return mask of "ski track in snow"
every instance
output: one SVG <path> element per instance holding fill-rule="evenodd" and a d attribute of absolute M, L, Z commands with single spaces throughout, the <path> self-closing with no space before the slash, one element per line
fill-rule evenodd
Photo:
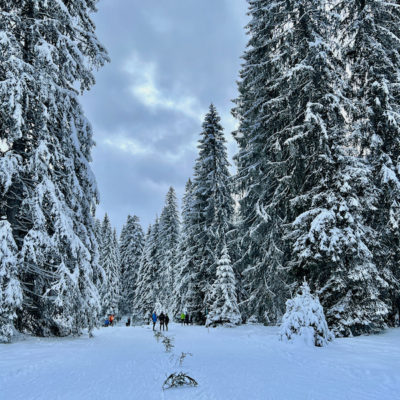
<path fill-rule="evenodd" d="M 325 348 L 315 348 L 278 342 L 278 328 L 250 325 L 233 328 L 208 329 L 196 326 L 185 327 L 170 323 L 170 331 L 163 334 L 173 338 L 174 347 L 170 353 L 166 353 L 161 339 L 157 342 L 150 326 L 128 328 L 124 326 L 104 328 L 97 331 L 93 340 L 86 337 L 74 338 L 49 339 L 28 338 L 10 345 L 0 345 L 0 400 L 23 400 L 110 399 L 151 400 L 193 400 L 254 399 L 273 400 L 278 399 L 303 400 L 394 400 L 400 398 L 400 329 L 391 329 L 380 335 L 343 339 L 336 339 L 334 343 Z M 168 374 L 181 370 L 198 380 L 199 386 L 195 388 L 160 389 Z M 181 369 L 177 360 L 181 352 L 190 352 L 194 356 L 187 356 Z"/>

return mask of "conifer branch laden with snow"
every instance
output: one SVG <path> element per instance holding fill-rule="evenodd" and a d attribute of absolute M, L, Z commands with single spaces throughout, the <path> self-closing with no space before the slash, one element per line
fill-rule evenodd
<path fill-rule="evenodd" d="M 282 323 L 280 329 L 280 339 L 283 341 L 295 341 L 299 339 L 303 340 L 307 343 L 319 347 L 325 346 L 334 339 L 333 333 L 329 330 L 322 307 L 317 296 L 311 294 L 308 284 L 304 282 L 301 287 L 298 294 L 292 299 L 287 300 L 286 305 L 286 312 L 283 317 Z"/>

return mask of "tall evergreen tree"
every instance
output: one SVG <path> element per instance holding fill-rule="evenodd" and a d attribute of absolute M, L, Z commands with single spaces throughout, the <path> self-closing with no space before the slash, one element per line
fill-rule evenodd
<path fill-rule="evenodd" d="M 120 294 L 120 290 L 119 286 L 120 282 L 119 269 L 119 254 L 118 245 L 116 237 L 116 232 L 112 229 L 109 217 L 108 217 L 107 213 L 104 217 L 102 225 L 102 236 L 100 252 L 100 263 L 105 272 L 106 279 L 102 288 L 102 313 L 105 315 L 114 314 L 118 314 L 119 309 L 118 308 Z"/>
<path fill-rule="evenodd" d="M 160 236 L 159 240 L 160 246 L 160 285 L 160 300 L 164 310 L 168 310 L 172 308 L 173 298 L 172 300 L 173 287 L 175 280 L 178 246 L 179 242 L 180 224 L 178 208 L 176 194 L 174 188 L 171 187 L 166 196 L 165 204 L 160 217 Z"/>
<path fill-rule="evenodd" d="M 179 240 L 178 253 L 177 257 L 178 261 L 176 266 L 177 272 L 175 276 L 173 292 L 173 312 L 180 315 L 187 307 L 187 300 L 192 297 L 191 292 L 191 283 L 192 281 L 191 274 L 194 270 L 193 254 L 191 252 L 195 247 L 194 235 L 192 231 L 193 227 L 192 223 L 193 217 L 193 206 L 194 202 L 193 189 L 193 182 L 189 179 L 186 184 L 185 189 L 185 193 L 182 200 L 182 227 Z"/>
<path fill-rule="evenodd" d="M 119 306 L 121 313 L 126 314 L 132 313 L 132 309 L 137 282 L 141 256 L 143 251 L 144 241 L 144 235 L 138 216 L 128 216 L 127 221 L 121 232 L 120 243 L 120 272 L 121 280 L 120 284 L 121 288 L 120 306 Z"/>
<path fill-rule="evenodd" d="M 107 280 L 106 274 L 104 269 L 102 268 L 100 260 L 101 256 L 102 240 L 102 222 L 99 218 L 95 218 L 94 230 L 94 234 L 96 239 L 97 244 L 96 259 L 96 263 L 99 267 L 94 270 L 94 276 L 93 276 L 95 284 L 99 294 L 101 294 L 103 289 L 103 285 L 105 285 Z"/>
<path fill-rule="evenodd" d="M 156 305 L 159 301 L 160 289 L 160 273 L 159 240 L 159 220 L 157 218 L 154 224 L 150 226 L 147 233 L 138 275 L 138 283 L 136 288 L 133 308 L 137 314 L 147 317 L 154 310 Z"/>
<path fill-rule="evenodd" d="M 88 90 L 94 83 L 92 68 L 102 66 L 107 59 L 105 48 L 98 42 L 90 15 L 95 9 L 96 0 L 10 2 L 2 1 L 0 22 L 1 28 L 0 52 L 3 60 L 0 67 L 0 116 L 1 164 L 7 168 L 7 173 L 2 175 L 1 215 L 6 217 L 11 226 L 19 257 L 19 278 L 23 285 L 23 307 L 19 313 L 18 328 L 40 335 L 77 333 L 84 327 L 92 328 L 96 324 L 99 307 L 99 299 L 94 280 L 99 273 L 97 260 L 93 218 L 97 196 L 96 184 L 89 165 L 93 143 L 91 128 L 81 109 L 76 88 L 80 86 L 81 91 Z"/>
<path fill-rule="evenodd" d="M 244 62 L 240 75 L 239 94 L 233 114 L 240 122 L 238 131 L 233 134 L 239 146 L 239 152 L 234 157 L 237 167 L 237 174 L 235 178 L 235 184 L 240 206 L 238 224 L 240 251 L 241 257 L 236 263 L 236 268 L 243 271 L 245 289 L 247 296 L 243 311 L 246 317 L 254 316 L 262 321 L 276 322 L 284 312 L 284 305 L 290 291 L 286 282 L 285 261 L 285 250 L 282 241 L 282 229 L 286 216 L 284 198 L 278 198 L 273 210 L 266 209 L 264 204 L 271 203 L 278 182 L 269 170 L 274 167 L 279 168 L 281 164 L 282 144 L 273 133 L 282 131 L 282 123 L 276 127 L 271 124 L 274 115 L 282 115 L 280 108 L 285 104 L 284 99 L 280 97 L 281 69 L 284 63 L 282 59 L 290 56 L 284 40 L 279 38 L 278 29 L 282 30 L 286 23 L 287 13 L 284 1 L 273 2 L 254 0 L 249 2 L 249 14 L 251 18 L 246 30 L 250 37 L 247 50 L 243 56 Z M 280 56 L 279 62 L 274 62 L 274 55 Z"/>
<path fill-rule="evenodd" d="M 235 114 L 240 118 L 241 125 L 237 135 L 240 151 L 236 158 L 238 162 L 238 186 L 243 194 L 241 208 L 245 249 L 249 249 L 244 260 L 249 266 L 246 271 L 249 294 L 249 305 L 263 319 L 276 321 L 282 313 L 284 301 L 305 275 L 319 289 L 322 303 L 327 310 L 328 321 L 338 334 L 347 335 L 381 328 L 385 308 L 378 298 L 379 288 L 378 272 L 366 243 L 371 234 L 362 217 L 362 210 L 372 202 L 370 186 L 363 187 L 370 172 L 367 165 L 355 156 L 349 145 L 344 111 L 350 108 L 343 86 L 344 70 L 337 56 L 338 50 L 331 39 L 336 16 L 326 1 L 293 0 L 267 4 L 263 1 L 251 1 L 250 49 L 246 54 Z"/>
<path fill-rule="evenodd" d="M 399 103 L 400 93 L 400 80 L 398 72 L 400 65 L 400 9 L 397 1 L 388 1 L 374 0 L 368 1 L 353 0 L 338 3 L 347 18 L 342 21 L 341 29 L 344 33 L 342 40 L 343 44 L 343 51 L 350 73 L 353 108 L 351 115 L 352 137 L 354 145 L 359 151 L 359 156 L 366 160 L 371 167 L 369 178 L 372 182 L 376 196 L 374 206 L 367 209 L 366 218 L 368 225 L 375 230 L 373 244 L 374 261 L 377 265 L 381 276 L 386 283 L 379 294 L 386 302 L 390 310 L 386 318 L 387 322 L 393 326 L 397 309 L 396 304 L 400 298 L 400 275 L 398 266 L 400 261 L 400 239 L 399 235 L 400 213 L 400 107 Z"/>
<path fill-rule="evenodd" d="M 214 105 L 210 105 L 209 111 L 205 117 L 203 124 L 203 129 L 199 143 L 199 155 L 196 161 L 194 172 L 193 191 L 193 206 L 191 214 L 190 229 L 193 240 L 192 246 L 186 249 L 186 262 L 193 265 L 189 276 L 184 279 L 189 279 L 186 283 L 186 293 L 181 294 L 185 299 L 188 312 L 193 315 L 197 322 L 205 322 L 205 310 L 210 306 L 211 301 L 209 296 L 216 274 L 216 267 L 226 234 L 230 228 L 233 211 L 233 199 L 231 193 L 231 184 L 228 166 L 227 154 L 223 129 L 220 123 L 220 118 Z"/>

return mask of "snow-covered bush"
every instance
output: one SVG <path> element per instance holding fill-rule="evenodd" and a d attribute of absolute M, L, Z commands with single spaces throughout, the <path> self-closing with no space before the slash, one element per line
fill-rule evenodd
<path fill-rule="evenodd" d="M 280 339 L 284 341 L 294 341 L 301 338 L 308 344 L 320 347 L 325 346 L 334 339 L 334 336 L 328 327 L 322 307 L 317 296 L 312 295 L 307 282 L 304 282 L 298 294 L 292 299 L 287 300 L 286 305 L 286 312 L 283 317 L 280 332 Z"/>
<path fill-rule="evenodd" d="M 238 325 L 241 321 L 241 317 L 236 298 L 236 291 L 235 278 L 228 252 L 226 245 L 225 245 L 222 251 L 222 255 L 218 263 L 216 274 L 216 279 L 212 287 L 211 298 L 213 302 L 209 313 L 207 317 L 206 326 L 222 324 L 227 325 Z"/>
<path fill-rule="evenodd" d="M 257 317 L 258 316 L 253 315 L 249 317 L 246 322 L 248 324 L 258 324 L 259 322 L 259 321 Z"/>

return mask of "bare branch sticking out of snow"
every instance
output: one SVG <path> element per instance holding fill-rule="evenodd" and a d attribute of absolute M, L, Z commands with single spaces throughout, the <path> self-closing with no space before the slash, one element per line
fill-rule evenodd
<path fill-rule="evenodd" d="M 182 387 L 189 386 L 194 387 L 198 386 L 198 382 L 193 378 L 189 376 L 186 373 L 182 372 L 178 372 L 180 373 L 174 373 L 170 374 L 163 384 L 162 388 L 164 390 L 177 387 Z"/>

